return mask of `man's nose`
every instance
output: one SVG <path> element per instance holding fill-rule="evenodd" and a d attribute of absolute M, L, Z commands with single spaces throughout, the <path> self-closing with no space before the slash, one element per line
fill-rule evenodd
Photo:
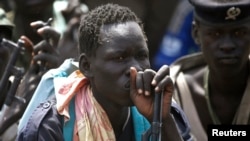
<path fill-rule="evenodd" d="M 128 66 L 127 69 L 128 67 L 126 74 L 129 75 L 130 75 L 130 68 L 133 67 L 138 71 L 136 72 L 140 71 L 144 70 L 143 69 L 140 63 L 135 59 L 131 59 L 129 62 Z"/>
<path fill-rule="evenodd" d="M 236 47 L 236 46 L 233 39 L 228 35 L 223 38 L 221 43 L 220 44 L 220 50 L 224 52 L 229 52 L 233 51 Z"/>
<path fill-rule="evenodd" d="M 132 60 L 131 58 L 131 62 L 130 67 L 134 67 L 137 71 L 142 71 L 143 69 L 141 64 L 140 63 L 139 61 L 138 63 L 138 59 L 137 61 L 134 57 Z"/>

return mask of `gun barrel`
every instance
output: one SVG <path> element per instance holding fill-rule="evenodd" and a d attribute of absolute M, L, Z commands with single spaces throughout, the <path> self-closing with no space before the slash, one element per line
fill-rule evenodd
<path fill-rule="evenodd" d="M 25 41 L 20 40 L 19 39 L 17 44 L 16 44 L 11 41 L 8 40 L 3 38 L 1 43 L 2 43 L 3 46 L 7 46 L 8 47 L 13 48 L 13 50 L 11 54 L 10 59 L 9 59 L 4 72 L 0 82 L 0 90 L 3 90 L 6 86 L 8 84 L 9 78 L 14 72 L 13 72 L 15 64 L 20 53 L 22 46 L 23 48 L 24 42 Z M 6 93 L 2 92 L 0 96 L 2 99 L 2 97 L 4 98 L 6 97 Z M 0 103 L 0 107 L 2 107 L 2 103 Z"/>
<path fill-rule="evenodd" d="M 162 118 L 161 120 L 162 114 L 162 96 L 163 94 L 161 93 L 159 93 L 155 95 L 154 103 L 154 107 L 153 120 L 151 124 L 151 126 L 146 132 L 142 134 L 142 141 L 157 141 L 161 140 L 161 132 Z"/>

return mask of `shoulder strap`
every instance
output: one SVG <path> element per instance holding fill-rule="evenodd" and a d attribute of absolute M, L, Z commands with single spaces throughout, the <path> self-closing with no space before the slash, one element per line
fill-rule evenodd
<path fill-rule="evenodd" d="M 249 76 L 247 86 L 246 88 L 240 104 L 238 109 L 234 118 L 233 124 L 248 124 L 250 116 L 250 92 L 249 94 L 250 90 L 250 78 Z"/>
<path fill-rule="evenodd" d="M 186 81 L 182 72 L 180 72 L 176 80 L 176 84 L 179 89 L 180 93 L 180 95 L 182 103 L 182 107 L 184 111 L 187 116 L 188 119 L 191 126 L 191 132 L 195 137 L 197 140 L 198 141 L 205 141 L 207 140 L 207 136 L 206 133 L 203 128 L 200 120 L 195 106 L 192 97 L 191 93 L 189 89 Z"/>

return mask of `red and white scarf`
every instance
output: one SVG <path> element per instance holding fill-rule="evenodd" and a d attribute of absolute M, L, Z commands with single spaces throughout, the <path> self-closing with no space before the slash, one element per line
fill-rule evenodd
<path fill-rule="evenodd" d="M 96 100 L 93 96 L 91 88 L 88 79 L 78 70 L 69 75 L 66 79 L 62 80 L 60 84 L 55 84 L 58 89 L 56 89 L 57 109 L 58 112 L 65 117 L 65 121 L 69 120 L 70 116 L 69 115 L 69 104 L 72 98 L 75 96 L 75 109 L 76 119 L 74 133 L 74 141 L 115 141 L 115 135 L 111 124 L 106 113 L 101 106 Z"/>

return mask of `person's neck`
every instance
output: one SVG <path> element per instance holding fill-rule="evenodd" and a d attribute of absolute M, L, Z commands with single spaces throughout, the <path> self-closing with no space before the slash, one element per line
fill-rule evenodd
<path fill-rule="evenodd" d="M 217 94 L 230 96 L 236 96 L 238 97 L 239 95 L 244 93 L 249 75 L 248 71 L 249 69 L 247 68 L 245 69 L 244 69 L 240 72 L 236 74 L 230 75 L 224 74 L 220 74 L 216 72 L 210 71 L 209 74 L 209 86 L 210 92 L 216 92 Z"/>
<path fill-rule="evenodd" d="M 112 106 L 110 107 L 106 107 L 105 110 L 108 116 L 113 128 L 116 138 L 118 138 L 121 134 L 123 132 L 124 128 L 126 125 L 129 117 L 130 113 L 129 107 L 122 107 L 116 108 L 119 106 Z"/>
<path fill-rule="evenodd" d="M 121 134 L 125 125 L 127 120 L 128 120 L 128 116 L 130 111 L 129 112 L 129 107 L 125 106 L 121 106 L 117 104 L 113 103 L 112 103 L 109 101 L 99 97 L 95 97 L 98 102 L 102 107 L 105 111 L 113 128 L 116 138 L 118 138 Z"/>

